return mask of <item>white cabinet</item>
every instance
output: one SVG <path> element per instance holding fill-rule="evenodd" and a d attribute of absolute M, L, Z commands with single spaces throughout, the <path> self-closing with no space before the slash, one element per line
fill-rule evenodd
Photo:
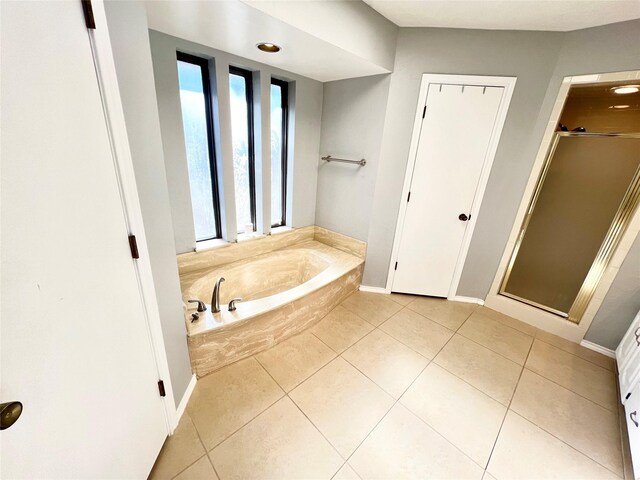
<path fill-rule="evenodd" d="M 635 479 L 640 479 L 640 383 L 636 383 L 635 387 L 632 391 L 625 405 L 625 414 L 629 439 L 629 444 L 632 457 L 634 476 Z"/>
<path fill-rule="evenodd" d="M 627 399 L 638 382 L 640 382 L 640 312 L 636 316 L 629 329 L 623 338 L 616 351 L 616 357 L 618 365 L 621 401 L 624 405 Z"/>
<path fill-rule="evenodd" d="M 635 318 L 616 351 L 619 375 L 621 401 L 624 405 L 630 447 L 635 479 L 640 480 L 640 311 Z"/>

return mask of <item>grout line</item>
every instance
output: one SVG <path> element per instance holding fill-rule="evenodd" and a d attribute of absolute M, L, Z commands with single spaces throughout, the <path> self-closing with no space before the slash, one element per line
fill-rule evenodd
<path fill-rule="evenodd" d="M 486 472 L 489 465 L 502 430 L 506 417 L 511 409 L 511 405 L 513 401 L 524 371 L 525 370 L 524 365 L 521 369 L 519 376 L 506 409 L 499 429 L 495 439 L 485 467 Z M 527 354 L 525 358 L 525 365 L 532 350 L 533 343 L 531 341 Z"/>
<path fill-rule="evenodd" d="M 527 370 L 556 385 L 572 393 L 581 398 L 602 409 L 617 416 L 619 415 L 614 411 L 610 409 L 579 393 L 574 391 L 566 386 L 552 379 L 545 376 L 544 374 L 527 367 L 523 368 Z"/>
<path fill-rule="evenodd" d="M 622 479 L 625 477 L 622 477 L 606 466 L 586 453 L 571 445 L 561 438 L 558 437 L 553 433 L 543 428 L 515 410 L 509 409 L 509 411 L 525 420 L 544 432 L 566 445 L 571 449 L 605 469 L 610 472 L 618 478 Z M 624 465 L 622 465 L 623 474 L 624 476 Z"/>
<path fill-rule="evenodd" d="M 578 358 L 590 364 L 598 367 L 616 376 L 616 372 L 600 365 L 574 353 L 568 351 L 549 342 L 539 338 L 536 336 L 534 339 L 553 347 L 567 354 Z M 615 363 L 615 359 L 611 359 L 614 361 L 614 365 Z M 551 334 L 549 332 L 545 332 Z M 575 344 L 579 346 L 579 344 Z M 597 353 L 599 352 L 594 352 Z"/>
<path fill-rule="evenodd" d="M 171 478 L 172 480 L 176 478 L 183 473 L 192 466 L 199 461 L 204 457 L 209 455 L 206 452 L 206 447 L 205 449 L 205 453 L 194 461 L 185 467 L 177 473 L 172 477 Z M 150 473 L 149 479 L 150 478 L 152 478 Z M 151 474 L 153 472 L 153 468 L 152 470 Z"/>
<path fill-rule="evenodd" d="M 526 362 L 526 358 L 524 364 L 520 364 L 512 359 L 507 357 L 504 355 L 490 348 L 474 339 L 470 338 L 463 334 L 457 331 L 456 334 L 469 341 L 507 360 L 514 364 L 518 365 L 519 367 L 523 368 Z M 529 348 L 531 348 L 532 342 Z"/>

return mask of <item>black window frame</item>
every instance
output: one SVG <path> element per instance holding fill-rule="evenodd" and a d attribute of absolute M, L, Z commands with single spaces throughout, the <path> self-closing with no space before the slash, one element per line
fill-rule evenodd
<path fill-rule="evenodd" d="M 281 187 L 282 215 L 280 223 L 271 224 L 272 228 L 280 227 L 286 225 L 287 201 L 287 197 L 288 143 L 289 106 L 289 82 L 272 77 L 270 83 L 281 88 L 282 129 L 281 168 L 282 176 Z"/>
<path fill-rule="evenodd" d="M 254 123 L 253 83 L 253 72 L 239 67 L 229 66 L 229 76 L 234 75 L 243 77 L 245 81 L 245 95 L 247 104 L 248 140 L 249 183 L 251 221 L 253 225 L 253 231 L 257 231 L 256 218 L 256 198 L 255 175 L 255 146 Z M 240 227 L 237 224 L 236 231 Z M 242 232 L 245 234 L 254 232 Z"/>
<path fill-rule="evenodd" d="M 203 91 L 205 102 L 205 109 L 207 136 L 207 142 L 209 154 L 209 159 L 214 217 L 216 225 L 215 237 L 197 240 L 195 243 L 222 238 L 222 230 L 218 179 L 215 146 L 215 135 L 212 106 L 213 98 L 211 92 L 211 87 L 209 71 L 209 59 L 177 51 L 177 60 L 195 65 L 199 67 L 202 75 Z"/>

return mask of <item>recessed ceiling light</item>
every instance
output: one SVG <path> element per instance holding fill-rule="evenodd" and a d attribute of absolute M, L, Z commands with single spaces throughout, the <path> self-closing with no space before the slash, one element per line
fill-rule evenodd
<path fill-rule="evenodd" d="M 616 87 L 612 88 L 613 92 L 617 94 L 628 94 L 635 93 L 639 91 L 640 91 L 640 86 L 636 85 L 628 85 L 624 86 Z"/>
<path fill-rule="evenodd" d="M 272 43 L 266 42 L 261 42 L 256 45 L 258 49 L 264 52 L 271 53 L 276 53 L 280 51 L 281 49 L 282 48 L 277 45 Z"/>
<path fill-rule="evenodd" d="M 614 105 L 609 107 L 611 110 L 611 108 L 616 109 L 625 109 L 630 107 L 630 105 Z"/>

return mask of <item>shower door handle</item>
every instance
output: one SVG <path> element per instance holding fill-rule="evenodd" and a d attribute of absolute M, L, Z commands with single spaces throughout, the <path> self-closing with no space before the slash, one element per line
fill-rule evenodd
<path fill-rule="evenodd" d="M 458 218 L 459 220 L 467 222 L 465 221 L 467 221 L 471 218 L 469 214 L 469 216 L 465 215 L 467 214 L 461 213 Z"/>

